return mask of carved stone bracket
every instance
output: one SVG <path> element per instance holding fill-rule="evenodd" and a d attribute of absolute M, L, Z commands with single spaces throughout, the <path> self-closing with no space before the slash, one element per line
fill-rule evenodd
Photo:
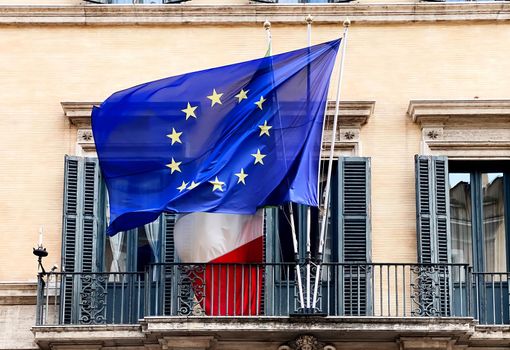
<path fill-rule="evenodd" d="M 422 134 L 422 153 L 426 154 L 445 155 L 457 158 L 510 158 L 510 100 L 411 100 L 406 114 L 416 123 L 420 125 Z"/>
<path fill-rule="evenodd" d="M 333 345 L 327 345 L 318 341 L 316 337 L 312 335 L 301 335 L 294 340 L 289 342 L 286 344 L 280 346 L 277 350 L 337 350 Z"/>
<path fill-rule="evenodd" d="M 362 126 L 366 124 L 374 112 L 375 102 L 371 101 L 342 101 L 339 106 L 339 117 L 337 125 L 337 131 L 335 139 L 335 151 L 343 154 L 358 155 L 361 141 L 360 136 Z M 326 120 L 323 138 L 323 150 L 329 150 L 331 145 L 333 130 L 333 123 L 335 111 L 335 101 L 329 101 L 327 106 L 326 115 Z"/>

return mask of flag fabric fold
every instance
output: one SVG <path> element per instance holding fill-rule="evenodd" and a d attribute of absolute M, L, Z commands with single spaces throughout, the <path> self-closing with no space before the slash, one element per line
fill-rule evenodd
<path fill-rule="evenodd" d="M 323 118 L 330 78 L 340 40 L 335 40 L 307 48 L 254 60 L 158 80 L 115 93 L 92 111 L 92 125 L 99 161 L 108 190 L 110 203 L 110 224 L 108 230 L 110 235 L 151 222 L 163 212 L 208 212 L 254 214 L 258 208 L 268 205 L 278 205 L 289 201 L 314 206 L 318 204 L 317 178 Z"/>

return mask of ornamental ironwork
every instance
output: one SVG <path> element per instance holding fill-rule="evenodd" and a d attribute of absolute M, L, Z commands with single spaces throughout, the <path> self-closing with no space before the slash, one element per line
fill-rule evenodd
<path fill-rule="evenodd" d="M 178 314 L 180 316 L 196 316 L 205 315 L 202 306 L 205 300 L 206 283 L 205 282 L 205 265 L 179 265 L 178 272 L 177 296 Z"/>
<path fill-rule="evenodd" d="M 82 324 L 106 324 L 106 317 L 107 295 L 106 285 L 108 278 L 108 274 L 84 274 L 80 276 L 81 280 L 80 299 L 80 317 L 79 322 Z"/>
<path fill-rule="evenodd" d="M 435 265 L 415 265 L 410 268 L 413 275 L 413 281 L 410 285 L 411 289 L 411 299 L 413 303 L 411 314 L 414 316 L 441 316 L 440 307 L 440 286 L 441 282 L 439 277 L 440 271 Z"/>

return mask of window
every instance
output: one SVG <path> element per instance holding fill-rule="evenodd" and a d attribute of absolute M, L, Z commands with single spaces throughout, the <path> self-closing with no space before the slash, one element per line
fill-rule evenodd
<path fill-rule="evenodd" d="M 452 247 L 452 262 L 469 264 L 478 272 L 506 272 L 510 271 L 508 242 L 509 244 L 508 215 L 509 205 L 508 188 L 510 172 L 508 162 L 462 162 L 450 161 L 449 168 L 450 207 Z"/>
<path fill-rule="evenodd" d="M 509 296 L 508 283 L 510 279 L 509 266 L 509 225 L 510 161 L 449 161 L 447 157 L 431 156 L 417 156 L 416 160 L 418 256 L 421 263 L 432 264 L 423 281 L 427 289 L 440 296 L 424 300 L 443 316 L 456 315 L 462 307 L 461 300 L 466 300 L 468 293 L 474 294 L 477 302 L 474 306 L 476 317 L 482 323 L 507 323 L 509 319 Z M 470 275 L 461 265 L 447 265 L 451 263 L 466 264 L 472 269 Z"/>

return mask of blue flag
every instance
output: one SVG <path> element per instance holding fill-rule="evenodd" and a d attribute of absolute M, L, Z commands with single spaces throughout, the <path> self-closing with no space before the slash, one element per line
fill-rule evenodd
<path fill-rule="evenodd" d="M 163 212 L 213 212 L 251 214 L 259 207 L 292 202 L 314 206 L 318 206 L 318 170 L 323 119 L 330 79 L 340 39 L 307 48 L 236 64 L 171 77 L 143 84 L 115 93 L 92 111 L 92 127 L 101 168 L 108 190 L 110 205 L 110 219 L 109 234 L 137 227 L 152 221 Z"/>

